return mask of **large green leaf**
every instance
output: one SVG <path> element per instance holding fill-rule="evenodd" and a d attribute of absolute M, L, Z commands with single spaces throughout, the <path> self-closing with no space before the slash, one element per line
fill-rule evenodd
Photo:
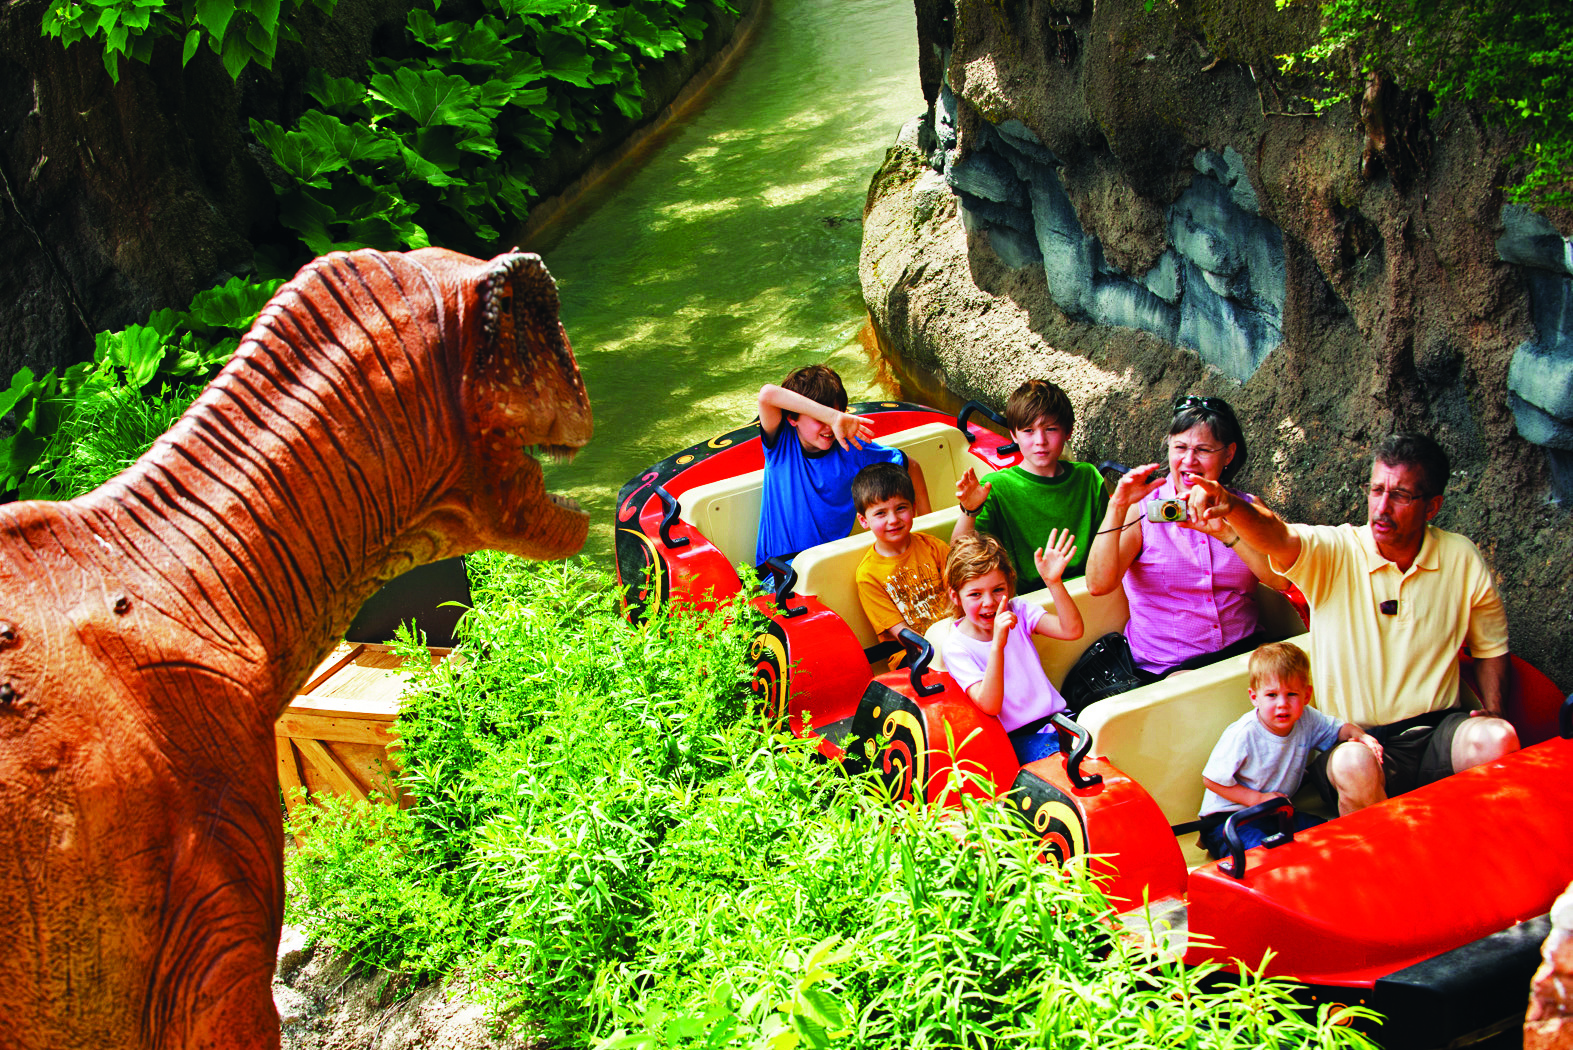
<path fill-rule="evenodd" d="M 400 66 L 392 75 L 386 73 L 375 75 L 370 79 L 370 95 L 392 110 L 407 116 L 421 129 L 434 125 L 446 125 L 485 132 L 490 130 L 491 117 L 496 113 L 485 113 L 478 107 L 478 91 L 463 78 L 428 69 L 422 71 Z"/>
<path fill-rule="evenodd" d="M 237 275 L 221 285 L 198 293 L 193 298 L 184 316 L 187 323 L 195 330 L 212 329 L 224 329 L 242 332 L 249 330 L 262 308 L 284 282 L 280 280 L 256 282 Z"/>
<path fill-rule="evenodd" d="M 314 67 L 308 74 L 305 85 L 306 91 L 323 109 L 341 116 L 348 116 L 365 102 L 367 95 L 365 86 L 350 78 L 332 76 Z"/>

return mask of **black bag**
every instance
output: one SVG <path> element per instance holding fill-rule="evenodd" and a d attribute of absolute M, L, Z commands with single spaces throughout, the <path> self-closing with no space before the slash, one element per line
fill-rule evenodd
<path fill-rule="evenodd" d="M 1093 702 L 1127 691 L 1144 683 L 1134 664 L 1128 641 L 1122 632 L 1110 632 L 1093 642 L 1083 653 L 1067 674 L 1061 692 L 1071 713 L 1078 713 Z"/>

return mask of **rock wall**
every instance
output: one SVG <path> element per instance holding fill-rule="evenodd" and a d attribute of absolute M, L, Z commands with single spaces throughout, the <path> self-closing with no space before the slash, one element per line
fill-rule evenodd
<path fill-rule="evenodd" d="M 290 125 L 307 104 L 302 87 L 307 70 L 315 65 L 339 76 L 362 75 L 372 55 L 400 54 L 411 0 L 339 0 L 331 19 L 310 8 L 296 16 L 297 42 L 281 41 L 272 71 L 249 68 L 234 82 L 205 46 L 182 68 L 178 40 L 161 42 L 151 65 L 122 60 L 118 85 L 107 76 L 97 44 L 80 43 L 68 49 L 40 35 L 43 2 L 0 4 L 0 386 L 25 364 L 40 372 L 90 357 L 94 332 L 143 321 L 156 308 L 184 306 L 194 293 L 236 274 L 250 273 L 258 245 L 291 243 L 294 235 L 278 225 L 274 192 L 263 170 L 265 156 L 248 131 L 252 116 Z M 695 73 L 729 41 L 740 19 L 707 4 L 707 34 L 699 45 L 641 69 L 645 100 L 638 118 L 610 118 L 601 134 L 581 143 L 565 136 L 556 144 L 534 179 L 544 198 L 559 192 L 639 127 L 657 119 Z M 445 18 L 463 18 L 463 0 L 448 0 L 442 9 Z M 733 5 L 746 14 L 759 0 L 743 0 Z"/>
<path fill-rule="evenodd" d="M 1243 483 L 1295 521 L 1364 521 L 1363 483 L 1371 444 L 1393 429 L 1425 429 L 1447 446 L 1455 465 L 1439 524 L 1471 535 L 1494 568 L 1508 606 L 1514 648 L 1569 689 L 1573 682 L 1573 248 L 1573 213 L 1537 214 L 1504 205 L 1512 148 L 1469 111 L 1446 109 L 1431 119 L 1429 99 L 1380 83 L 1358 104 L 1313 115 L 1299 85 L 1278 75 L 1275 56 L 1300 49 L 1315 30 L 1315 4 L 1278 9 L 1267 0 L 1116 0 L 917 0 L 921 75 L 930 109 L 903 129 L 869 188 L 861 269 L 864 295 L 885 353 L 913 383 L 999 404 L 1023 378 L 1046 375 L 1068 389 L 1079 414 L 1073 447 L 1079 458 L 1144 462 L 1157 458 L 1172 399 L 1185 392 L 1222 395 L 1238 408 L 1251 446 Z"/>

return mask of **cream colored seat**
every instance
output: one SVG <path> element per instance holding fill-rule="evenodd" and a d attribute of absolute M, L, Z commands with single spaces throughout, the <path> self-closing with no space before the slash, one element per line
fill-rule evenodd
<path fill-rule="evenodd" d="M 1228 724 L 1249 709 L 1247 667 L 1250 654 L 1242 654 L 1201 669 L 1177 675 L 1089 705 L 1075 719 L 1093 734 L 1092 753 L 1105 758 L 1138 781 L 1153 796 L 1172 825 L 1196 820 L 1202 798 L 1201 771 L 1211 750 Z M 1072 642 L 1035 638 L 1046 671 L 1057 689 L 1083 649 L 1107 632 L 1122 629 L 1128 616 L 1122 589 L 1100 598 L 1085 597 L 1085 582 L 1077 579 L 1066 586 L 1083 614 L 1085 629 L 1082 638 Z M 1279 636 L 1294 636 L 1298 645 L 1309 647 L 1304 625 L 1288 599 L 1264 586 L 1258 586 L 1258 598 L 1264 630 Z M 947 621 L 933 625 L 927 636 L 939 654 L 951 624 Z M 1047 590 L 1027 596 L 1049 607 Z M 943 665 L 936 654 L 935 667 Z"/>
<path fill-rule="evenodd" d="M 681 517 L 703 533 L 733 564 L 754 565 L 761 504 L 763 469 L 689 488 L 680 495 Z M 951 424 L 934 422 L 879 438 L 880 443 L 903 450 L 918 464 L 925 478 L 933 511 L 955 508 L 954 481 L 971 466 L 982 476 L 992 468 L 971 454 L 964 435 Z M 802 577 L 804 552 L 794 563 Z M 799 593 L 815 593 L 798 586 Z"/>

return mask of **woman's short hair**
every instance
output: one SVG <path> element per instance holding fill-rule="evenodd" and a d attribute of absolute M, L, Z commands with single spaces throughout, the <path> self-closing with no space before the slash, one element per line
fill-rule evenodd
<path fill-rule="evenodd" d="M 1245 465 L 1248 457 L 1247 445 L 1241 427 L 1232 407 L 1221 398 L 1188 395 L 1175 400 L 1174 415 L 1168 431 L 1169 436 L 1183 433 L 1200 424 L 1207 426 L 1214 437 L 1224 445 L 1232 444 L 1236 446 L 1234 456 L 1223 468 L 1219 481 L 1228 485 Z"/>
<path fill-rule="evenodd" d="M 1016 586 L 1016 572 L 1002 543 L 991 534 L 974 532 L 963 535 L 952 542 L 945 568 L 945 583 L 949 592 L 958 592 L 968 582 L 997 569 L 1004 574 L 1009 592 L 1014 597 Z"/>
<path fill-rule="evenodd" d="M 1268 681 L 1301 683 L 1309 689 L 1312 685 L 1311 670 L 1307 654 L 1295 644 L 1288 642 L 1277 642 L 1261 645 L 1252 654 L 1248 662 L 1249 685 L 1250 690 L 1258 690 Z"/>

